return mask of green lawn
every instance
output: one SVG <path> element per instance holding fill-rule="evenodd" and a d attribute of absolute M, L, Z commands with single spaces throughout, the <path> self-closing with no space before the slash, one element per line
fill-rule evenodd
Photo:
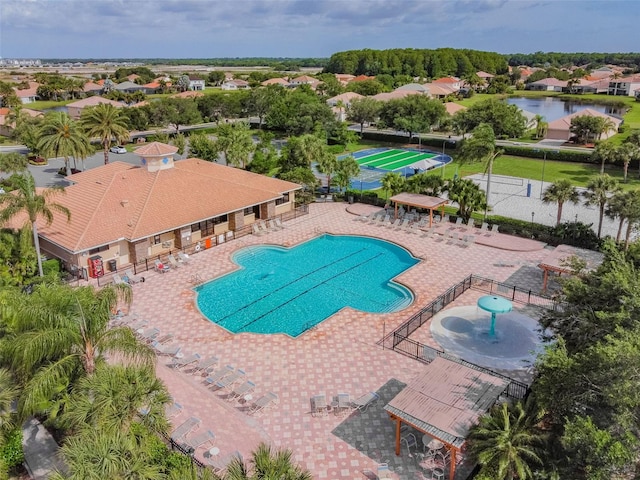
<path fill-rule="evenodd" d="M 569 179 L 574 186 L 584 187 L 594 176 L 599 174 L 600 166 L 595 164 L 589 164 L 569 162 L 563 162 L 535 159 L 505 155 L 500 157 L 494 162 L 493 173 L 499 175 L 511 176 L 542 181 L 542 168 L 544 162 L 544 182 L 551 182 L 561 179 Z M 456 160 L 445 168 L 445 178 L 452 178 L 457 171 L 459 176 L 465 176 L 478 173 L 484 173 L 484 164 L 478 163 L 460 165 Z M 640 188 L 640 180 L 638 170 L 629 170 L 629 182 L 622 186 L 626 189 Z M 618 180 L 622 185 L 623 177 L 623 169 L 612 165 L 605 165 L 605 172 Z M 441 175 L 441 171 L 437 170 L 431 174 Z"/>

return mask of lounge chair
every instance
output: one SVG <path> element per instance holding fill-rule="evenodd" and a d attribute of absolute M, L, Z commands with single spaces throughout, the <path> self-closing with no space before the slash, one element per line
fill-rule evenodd
<path fill-rule="evenodd" d="M 143 340 L 147 342 L 147 343 L 152 341 L 160 334 L 160 330 L 154 327 L 145 330 L 139 333 L 138 336 Z"/>
<path fill-rule="evenodd" d="M 389 467 L 387 463 L 382 463 L 378 465 L 377 472 L 377 477 L 382 480 L 383 479 L 388 479 L 392 478 L 391 475 Z"/>
<path fill-rule="evenodd" d="M 231 392 L 227 398 L 227 400 L 232 401 L 243 397 L 253 392 L 256 386 L 252 381 L 247 381 L 233 388 Z"/>
<path fill-rule="evenodd" d="M 484 222 L 483 222 L 480 229 L 480 233 L 483 234 L 488 233 L 489 227 L 488 223 Z"/>
<path fill-rule="evenodd" d="M 258 223 L 258 228 L 264 233 L 270 233 L 271 230 L 269 228 L 264 220 L 263 220 Z"/>
<path fill-rule="evenodd" d="M 350 395 L 347 393 L 338 393 L 336 398 L 337 404 L 335 410 L 335 415 L 343 415 L 349 412 L 353 407 L 353 405 L 350 399 Z"/>
<path fill-rule="evenodd" d="M 130 284 L 134 284 L 140 282 L 144 282 L 145 280 L 143 276 L 138 276 L 134 274 L 132 268 L 127 268 L 124 273 L 126 278 L 125 282 L 126 281 Z"/>
<path fill-rule="evenodd" d="M 257 223 L 253 223 L 252 226 L 252 233 L 257 236 L 259 236 L 263 235 L 263 233 L 259 228 L 258 224 Z"/>
<path fill-rule="evenodd" d="M 180 266 L 180 264 L 175 257 L 171 254 L 169 255 L 168 256 L 168 260 L 172 267 L 175 268 L 179 268 Z"/>
<path fill-rule="evenodd" d="M 154 262 L 155 266 L 155 270 L 161 273 L 165 273 L 170 270 L 170 266 L 163 263 L 159 260 L 157 260 Z"/>
<path fill-rule="evenodd" d="M 225 470 L 230 463 L 235 460 L 242 462 L 243 458 L 240 452 L 236 451 L 232 453 L 220 458 L 216 456 L 211 456 L 206 459 L 206 464 L 213 469 L 216 474 L 220 474 L 221 472 Z"/>
<path fill-rule="evenodd" d="M 281 229 L 287 228 L 283 225 L 281 218 L 276 218 L 274 221 L 277 227 Z"/>
<path fill-rule="evenodd" d="M 273 405 L 278 403 L 278 396 L 272 392 L 268 392 L 268 393 L 264 395 L 255 401 L 251 406 L 248 413 L 253 415 L 254 414 L 258 414 Z"/>
<path fill-rule="evenodd" d="M 436 224 L 440 223 L 442 219 L 443 218 L 439 215 L 434 215 L 433 218 L 433 223 Z"/>
<path fill-rule="evenodd" d="M 409 219 L 405 218 L 404 218 L 401 223 L 396 226 L 396 230 L 406 229 L 408 226 L 410 222 Z"/>
<path fill-rule="evenodd" d="M 208 373 L 211 368 L 215 367 L 218 363 L 219 359 L 214 356 L 213 356 L 200 360 L 197 365 L 193 368 L 192 373 Z"/>
<path fill-rule="evenodd" d="M 157 337 L 153 340 L 158 344 L 165 344 L 171 340 L 173 339 L 174 335 L 170 333 L 168 334 L 166 334 L 160 337 Z"/>
<path fill-rule="evenodd" d="M 132 330 L 137 333 L 137 330 L 142 329 L 147 326 L 148 322 L 145 320 L 138 320 L 134 322 L 125 326 L 127 326 Z"/>
<path fill-rule="evenodd" d="M 353 404 L 354 408 L 362 412 L 366 411 L 370 405 L 372 405 L 377 402 L 379 398 L 378 394 L 374 392 L 370 392 L 362 396 L 354 401 Z"/>
<path fill-rule="evenodd" d="M 491 226 L 490 235 L 496 234 L 494 233 L 499 233 L 499 228 L 498 224 L 494 224 Z"/>
<path fill-rule="evenodd" d="M 383 216 L 383 212 L 376 212 L 371 215 L 371 216 L 368 223 L 370 224 L 374 224 L 379 222 L 381 216 Z"/>
<path fill-rule="evenodd" d="M 462 247 L 466 248 L 468 247 L 475 242 L 475 236 L 471 235 L 469 235 L 464 237 L 463 242 L 461 245 Z"/>
<path fill-rule="evenodd" d="M 390 217 L 387 213 L 387 215 L 381 216 L 379 218 L 378 225 L 380 226 L 384 226 L 389 224 L 390 222 Z"/>
<path fill-rule="evenodd" d="M 328 407 L 325 395 L 322 394 L 311 397 L 311 416 L 324 416 L 328 414 Z"/>
<path fill-rule="evenodd" d="M 221 389 L 226 388 L 230 388 L 247 374 L 241 369 L 237 369 L 236 371 L 230 374 L 225 376 L 217 382 L 216 381 L 215 386 Z"/>
<path fill-rule="evenodd" d="M 112 275 L 113 282 L 115 285 L 124 284 L 128 284 L 128 282 L 125 282 L 119 274 L 116 273 Z"/>
<path fill-rule="evenodd" d="M 206 430 L 206 431 L 196 434 L 184 440 L 184 445 L 191 448 L 195 451 L 200 447 L 208 444 L 214 441 L 216 437 L 214 433 L 210 430 Z"/>
<path fill-rule="evenodd" d="M 458 217 L 456 220 L 455 227 L 464 227 L 463 220 L 463 218 L 462 217 Z"/>
<path fill-rule="evenodd" d="M 181 358 L 173 358 L 170 366 L 175 369 L 180 369 L 185 367 L 196 362 L 201 358 L 199 354 L 195 353 L 194 354 Z"/>
<path fill-rule="evenodd" d="M 165 408 L 165 414 L 167 418 L 172 418 L 176 416 L 182 412 L 184 407 L 180 404 L 176 402 L 174 402 L 174 403 Z"/>
<path fill-rule="evenodd" d="M 281 229 L 281 228 L 276 225 L 274 220 L 272 219 L 273 220 L 269 220 L 268 223 L 269 228 L 273 231 L 277 231 Z"/>
<path fill-rule="evenodd" d="M 180 441 L 187 435 L 200 426 L 201 420 L 195 417 L 190 417 L 173 431 L 171 434 L 171 439 L 176 442 Z"/>
<path fill-rule="evenodd" d="M 386 223 L 385 225 L 386 227 L 394 229 L 399 228 L 400 225 L 402 221 L 400 218 L 396 218 L 392 223 Z"/>
<path fill-rule="evenodd" d="M 223 378 L 228 375 L 229 375 L 235 371 L 234 367 L 230 365 L 224 366 L 226 367 L 221 368 L 205 379 L 205 384 L 210 385 L 214 385 Z"/>
<path fill-rule="evenodd" d="M 435 232 L 435 227 L 431 227 L 423 231 L 423 234 L 420 236 L 423 238 L 428 238 L 432 237 Z"/>
<path fill-rule="evenodd" d="M 190 259 L 189 255 L 181 251 L 179 251 L 178 253 L 177 251 L 178 260 L 183 262 L 184 263 L 189 263 Z"/>
<path fill-rule="evenodd" d="M 449 239 L 448 239 L 447 243 L 453 245 L 457 244 L 458 240 L 458 236 L 459 236 L 458 232 L 448 232 Z"/>
<path fill-rule="evenodd" d="M 469 218 L 469 219 L 465 228 L 468 230 L 473 229 L 475 225 L 475 221 L 473 218 Z"/>
<path fill-rule="evenodd" d="M 180 345 L 163 345 L 157 342 L 152 342 L 152 347 L 158 355 L 170 356 L 174 356 L 178 355 L 181 349 Z"/>

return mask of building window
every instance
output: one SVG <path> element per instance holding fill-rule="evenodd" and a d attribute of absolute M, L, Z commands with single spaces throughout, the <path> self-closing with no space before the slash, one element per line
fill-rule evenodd
<path fill-rule="evenodd" d="M 161 235 L 158 234 L 153 236 L 152 244 L 155 245 L 160 244 L 161 242 Z"/>
<path fill-rule="evenodd" d="M 281 205 L 289 202 L 289 193 L 285 193 L 281 198 L 277 199 L 276 198 L 275 204 L 277 205 Z"/>
<path fill-rule="evenodd" d="M 218 225 L 222 223 L 228 222 L 228 215 L 221 215 L 221 216 L 213 218 L 213 223 L 214 225 Z"/>
<path fill-rule="evenodd" d="M 245 216 L 250 215 L 254 213 L 254 207 L 249 207 L 244 209 L 243 214 Z"/>
<path fill-rule="evenodd" d="M 92 249 L 89 250 L 89 255 L 95 255 L 95 254 L 109 250 L 109 245 L 106 245 Z"/>

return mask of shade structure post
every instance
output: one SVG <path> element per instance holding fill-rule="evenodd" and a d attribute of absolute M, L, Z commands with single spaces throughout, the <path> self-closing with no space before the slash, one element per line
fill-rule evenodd
<path fill-rule="evenodd" d="M 456 450 L 455 448 L 451 448 L 450 453 L 450 473 L 449 478 L 450 480 L 454 480 L 455 476 L 456 462 Z"/>
<path fill-rule="evenodd" d="M 395 452 L 396 456 L 400 456 L 401 450 L 401 423 L 402 423 L 400 418 L 396 418 L 396 433 Z"/>

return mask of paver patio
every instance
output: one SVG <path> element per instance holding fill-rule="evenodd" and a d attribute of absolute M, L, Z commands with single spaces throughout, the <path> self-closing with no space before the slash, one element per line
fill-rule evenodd
<path fill-rule="evenodd" d="M 363 470 L 376 470 L 378 462 L 388 462 L 394 478 L 423 478 L 413 459 L 405 454 L 395 458 L 393 425 L 381 407 L 424 367 L 421 363 L 379 346 L 380 339 L 450 286 L 473 273 L 504 282 L 523 265 L 535 265 L 549 253 L 543 249 L 521 252 L 474 244 L 464 248 L 431 238 L 358 221 L 353 213 L 368 213 L 374 207 L 327 202 L 310 205 L 309 215 L 285 223 L 285 229 L 260 237 L 248 236 L 193 255 L 192 261 L 165 274 L 145 273 L 146 282 L 133 285 L 134 300 L 128 316 L 145 319 L 164 334 L 171 333 L 187 355 L 196 352 L 203 356 L 217 355 L 222 366 L 229 364 L 246 371 L 246 378 L 257 384 L 253 399 L 271 391 L 279 395 L 279 404 L 258 416 L 249 416 L 247 403 L 225 401 L 225 393 L 207 389 L 203 382 L 204 377 L 168 368 L 166 357 L 159 357 L 157 374 L 166 384 L 175 400 L 185 407 L 173 421 L 174 426 L 193 415 L 203 420 L 199 432 L 208 429 L 215 432 L 220 458 L 236 450 L 247 456 L 263 440 L 279 448 L 292 448 L 295 462 L 310 470 L 316 479 L 363 479 Z M 206 281 L 236 268 L 230 257 L 238 248 L 263 243 L 290 246 L 324 233 L 365 235 L 397 242 L 422 261 L 396 279 L 414 291 L 415 302 L 404 311 L 388 314 L 369 314 L 345 308 L 313 329 L 294 339 L 284 335 L 231 334 L 202 317 L 196 306 L 192 280 L 196 273 Z M 370 391 L 379 391 L 383 394 L 379 404 L 364 413 L 356 412 L 343 416 L 311 417 L 309 397 L 322 392 L 329 399 L 343 391 L 355 398 Z M 419 333 L 420 342 L 433 343 L 426 324 Z M 195 456 L 204 460 L 209 452 L 199 449 Z M 469 301 L 457 300 L 456 305 L 473 304 L 473 295 Z"/>

